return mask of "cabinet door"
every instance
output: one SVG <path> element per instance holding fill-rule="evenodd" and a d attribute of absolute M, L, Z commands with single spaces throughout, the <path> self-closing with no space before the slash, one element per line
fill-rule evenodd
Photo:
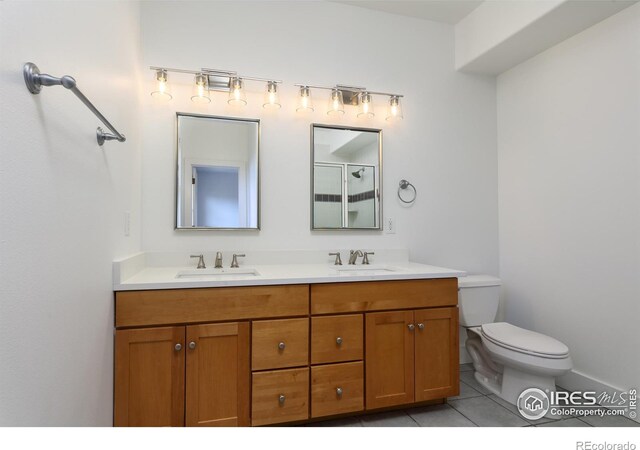
<path fill-rule="evenodd" d="M 395 311 L 394 312 L 372 313 L 366 313 L 366 409 L 373 409 L 409 403 L 414 401 L 414 332 L 409 328 L 413 323 L 413 311 Z"/>
<path fill-rule="evenodd" d="M 115 363 L 114 426 L 184 426 L 184 376 L 185 352 L 184 345 L 185 331 L 184 327 L 164 327 L 159 328 L 120 330 L 116 331 L 115 342 Z"/>
<path fill-rule="evenodd" d="M 416 401 L 423 401 L 457 395 L 459 394 L 458 309 L 454 307 L 446 308 L 426 309 L 414 311 L 416 327 L 415 332 L 415 367 Z"/>
<path fill-rule="evenodd" d="M 186 426 L 249 426 L 250 390 L 250 369 L 249 322 L 188 326 L 186 332 L 187 352 L 186 371 L 187 375 L 186 400 Z"/>

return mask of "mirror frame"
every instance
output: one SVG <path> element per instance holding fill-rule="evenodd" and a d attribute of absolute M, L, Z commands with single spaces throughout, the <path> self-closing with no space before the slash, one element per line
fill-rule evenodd
<path fill-rule="evenodd" d="M 310 227 L 311 231 L 380 231 L 384 228 L 382 226 L 383 214 L 383 198 L 382 194 L 383 186 L 383 156 L 382 152 L 383 142 L 383 130 L 376 128 L 368 128 L 349 126 L 314 123 L 310 124 L 311 133 L 310 144 L 311 150 L 311 162 L 310 167 L 311 171 L 310 182 Z M 346 227 L 334 228 L 314 227 L 314 204 L 315 156 L 314 129 L 317 128 L 343 130 L 365 132 L 374 132 L 378 134 L 378 181 L 378 190 L 377 194 L 378 206 L 378 227 L 359 227 Z"/>
<path fill-rule="evenodd" d="M 261 230 L 261 173 L 260 153 L 261 141 L 261 124 L 260 119 L 243 118 L 227 116 L 220 116 L 201 114 L 182 112 L 176 112 L 175 133 L 175 158 L 176 164 L 174 202 L 174 230 L 179 231 L 257 231 Z M 250 122 L 256 123 L 258 128 L 257 139 L 257 202 L 257 222 L 256 227 L 233 228 L 221 227 L 178 227 L 178 202 L 180 185 L 179 184 L 180 167 L 179 134 L 179 120 L 180 116 L 188 117 L 205 118 L 233 121 Z"/>

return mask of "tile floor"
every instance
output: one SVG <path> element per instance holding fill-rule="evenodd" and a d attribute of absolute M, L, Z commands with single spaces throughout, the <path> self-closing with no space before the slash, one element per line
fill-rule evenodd
<path fill-rule="evenodd" d="M 319 427 L 477 427 L 524 427 L 528 426 L 545 427 L 618 427 L 622 426 L 639 427 L 638 423 L 626 418 L 617 416 L 607 417 L 601 417 L 593 416 L 581 418 L 575 417 L 565 417 L 555 420 L 545 418 L 535 421 L 527 421 L 520 415 L 515 407 L 483 388 L 474 378 L 471 364 L 462 364 L 460 368 L 460 395 L 450 398 L 447 404 L 435 405 L 334 420 L 313 423 L 306 426 Z"/>

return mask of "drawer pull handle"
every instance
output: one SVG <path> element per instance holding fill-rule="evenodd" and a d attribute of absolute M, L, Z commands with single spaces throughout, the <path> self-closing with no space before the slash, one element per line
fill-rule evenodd
<path fill-rule="evenodd" d="M 193 341 L 192 340 L 189 344 L 189 348 L 192 350 L 196 348 L 196 343 Z"/>
<path fill-rule="evenodd" d="M 177 343 L 174 348 L 175 348 L 175 351 L 180 351 L 182 349 L 182 345 L 179 343 Z"/>
<path fill-rule="evenodd" d="M 415 327 L 415 325 L 413 324 L 408 324 L 408 327 L 409 331 L 414 331 Z"/>
<path fill-rule="evenodd" d="M 336 394 L 338 397 L 342 397 L 343 391 L 343 389 L 339 387 L 336 390 Z"/>
<path fill-rule="evenodd" d="M 418 329 L 420 330 L 424 330 L 425 326 L 423 323 L 419 323 L 418 325 Z"/>
<path fill-rule="evenodd" d="M 280 350 L 284 350 L 285 348 L 285 344 L 284 342 L 280 342 L 278 345 L 278 347 Z"/>
<path fill-rule="evenodd" d="M 286 395 L 283 394 L 279 395 L 279 403 L 282 405 L 284 405 L 285 401 L 285 396 Z"/>
<path fill-rule="evenodd" d="M 336 339 L 336 343 L 337 345 L 341 345 L 343 341 L 344 340 L 340 337 L 337 337 Z"/>

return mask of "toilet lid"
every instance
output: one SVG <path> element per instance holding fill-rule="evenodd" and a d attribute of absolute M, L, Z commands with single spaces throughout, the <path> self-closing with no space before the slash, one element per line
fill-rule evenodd
<path fill-rule="evenodd" d="M 538 356 L 552 358 L 560 358 L 568 356 L 569 350 L 567 346 L 561 342 L 548 336 L 528 330 L 503 322 L 482 325 L 482 335 L 497 345 L 517 351 Z"/>

